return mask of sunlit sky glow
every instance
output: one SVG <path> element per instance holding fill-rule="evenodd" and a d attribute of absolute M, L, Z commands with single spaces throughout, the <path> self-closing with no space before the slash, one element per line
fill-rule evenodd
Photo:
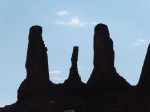
<path fill-rule="evenodd" d="M 15 102 L 17 97 L 17 90 L 19 86 L 26 76 L 25 64 L 28 41 L 29 28 L 34 25 L 41 25 L 43 28 L 43 37 L 45 44 L 48 49 L 48 53 L 50 78 L 53 82 L 58 83 L 62 83 L 68 76 L 71 63 L 70 61 L 72 52 L 73 46 L 79 46 L 79 58 L 78 63 L 79 73 L 82 79 L 82 81 L 86 83 L 92 71 L 93 67 L 93 30 L 94 26 L 98 23 L 102 23 L 107 24 L 110 32 L 110 35 L 114 42 L 115 58 L 115 66 L 118 73 L 128 81 L 131 85 L 136 85 L 139 79 L 141 70 L 148 45 L 150 41 L 150 0 L 92 0 L 50 0 L 23 0 L 25 1 L 17 0 L 0 0 L 0 49 L 1 53 L 0 58 L 0 107 Z"/>

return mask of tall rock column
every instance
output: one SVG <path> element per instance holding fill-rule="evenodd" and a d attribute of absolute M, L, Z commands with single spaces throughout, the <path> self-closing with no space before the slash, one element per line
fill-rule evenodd
<path fill-rule="evenodd" d="M 78 58 L 78 46 L 75 46 L 73 49 L 73 51 L 71 61 L 71 66 L 69 76 L 67 80 L 65 80 L 64 85 L 65 88 L 68 89 L 76 90 L 77 89 L 82 89 L 83 85 L 83 84 L 79 75 L 78 70 L 77 64 Z"/>
<path fill-rule="evenodd" d="M 23 81 L 18 90 L 18 101 L 22 100 L 35 95 L 42 94 L 46 93 L 47 90 L 49 85 L 49 74 L 48 65 L 47 48 L 45 46 L 44 42 L 42 38 L 42 27 L 40 26 L 32 26 L 30 29 L 29 36 L 28 40 L 29 40 L 28 46 L 27 57 L 25 67 L 26 67 L 27 75 L 26 79 Z"/>
<path fill-rule="evenodd" d="M 78 77 L 80 75 L 78 73 L 77 61 L 78 61 L 78 46 L 76 46 L 73 48 L 72 58 L 71 58 L 71 68 L 70 68 L 70 74 L 69 74 L 69 78 L 72 79 L 77 76 Z M 77 76 L 78 75 L 78 76 Z M 81 80 L 80 81 L 81 81 Z"/>
<path fill-rule="evenodd" d="M 124 87 L 128 86 L 129 84 L 121 77 L 119 75 L 116 71 L 115 67 L 114 66 L 114 57 L 113 42 L 111 38 L 110 37 L 109 31 L 107 25 L 103 24 L 99 24 L 95 26 L 94 33 L 94 63 L 93 61 L 94 68 L 92 73 L 87 83 L 88 88 L 92 89 L 96 89 L 100 91 L 111 89 L 123 88 Z"/>
<path fill-rule="evenodd" d="M 27 78 L 36 78 L 40 79 L 41 82 L 42 80 L 47 82 L 49 79 L 48 61 L 47 52 L 47 48 L 45 46 L 44 42 L 42 38 L 42 27 L 40 26 L 34 26 L 30 28 L 29 39 L 28 37 L 29 41 L 27 55 L 26 63 L 25 65 L 27 72 Z"/>
<path fill-rule="evenodd" d="M 150 46 L 149 44 L 148 48 L 144 63 L 142 69 L 141 75 L 139 81 L 137 85 L 138 88 L 142 93 L 150 95 Z"/>
<path fill-rule="evenodd" d="M 101 69 L 104 71 L 108 72 L 111 70 L 109 69 L 114 70 L 115 70 L 114 65 L 114 57 L 113 42 L 109 35 L 108 27 L 106 25 L 102 24 L 99 24 L 95 26 L 94 33 L 94 47 L 93 45 L 94 49 L 94 68 Z"/>

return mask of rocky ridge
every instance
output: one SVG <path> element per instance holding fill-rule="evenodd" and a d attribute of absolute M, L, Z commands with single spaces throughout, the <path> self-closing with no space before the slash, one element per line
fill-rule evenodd
<path fill-rule="evenodd" d="M 63 84 L 55 84 L 50 81 L 49 74 L 47 53 L 47 49 L 42 38 L 42 26 L 31 26 L 29 33 L 29 42 L 28 46 L 27 57 L 25 66 L 27 71 L 27 76 L 25 80 L 21 84 L 18 90 L 18 98 L 17 102 L 11 105 L 5 106 L 4 108 L 0 108 L 0 112 L 150 112 L 150 107 L 149 80 L 150 51 L 150 47 L 148 47 L 147 55 L 146 56 L 142 70 L 141 76 L 139 82 L 137 86 L 133 86 L 128 83 L 125 79 L 118 74 L 114 65 L 114 61 L 115 55 L 113 47 L 113 42 L 110 36 L 109 31 L 107 25 L 103 24 L 99 24 L 95 26 L 94 33 L 94 59 L 93 63 L 94 67 L 91 75 L 86 85 L 81 80 L 80 76 L 78 72 L 78 68 L 77 64 L 79 47 L 78 46 L 74 46 L 71 61 L 71 65 L 70 72 L 68 77 Z"/>

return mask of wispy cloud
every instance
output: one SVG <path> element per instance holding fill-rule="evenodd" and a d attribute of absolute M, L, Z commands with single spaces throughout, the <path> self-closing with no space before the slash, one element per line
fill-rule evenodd
<path fill-rule="evenodd" d="M 61 10 L 63 11 L 59 11 L 55 13 L 59 16 L 64 16 L 69 15 L 69 12 L 65 10 Z"/>
<path fill-rule="evenodd" d="M 77 26 L 84 26 L 88 23 L 84 22 L 81 22 L 80 18 L 76 16 L 71 18 L 69 19 L 71 20 L 65 21 L 55 21 L 56 24 L 60 25 L 64 25 Z"/>
<path fill-rule="evenodd" d="M 64 78 L 60 75 L 62 74 L 61 71 L 57 70 L 53 71 L 52 72 L 51 70 L 50 75 L 52 79 L 53 80 L 57 82 L 59 82 L 60 80 L 60 82 L 64 80 Z"/>
<path fill-rule="evenodd" d="M 58 18 L 59 19 L 55 20 L 55 24 L 60 25 L 76 26 L 80 26 L 80 27 L 88 25 L 95 25 L 98 23 L 95 21 L 87 22 L 80 19 L 82 18 L 76 15 L 76 17 L 74 14 L 70 13 L 69 12 L 65 10 L 60 10 L 62 11 L 57 11 L 56 14 Z M 63 18 L 59 16 L 65 16 Z"/>
<path fill-rule="evenodd" d="M 135 46 L 143 45 L 146 41 L 143 39 L 139 39 L 137 40 L 130 45 Z"/>
<path fill-rule="evenodd" d="M 68 25 L 77 26 L 82 26 L 86 25 L 86 22 L 81 22 L 79 17 L 75 16 L 77 17 L 73 17 L 70 19 L 71 20 L 67 22 Z"/>
<path fill-rule="evenodd" d="M 61 71 L 57 70 L 53 71 L 52 72 L 51 70 L 50 75 L 60 75 L 61 73 Z"/>

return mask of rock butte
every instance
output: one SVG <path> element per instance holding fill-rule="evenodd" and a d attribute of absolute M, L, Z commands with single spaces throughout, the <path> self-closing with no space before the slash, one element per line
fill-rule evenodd
<path fill-rule="evenodd" d="M 50 80 L 49 75 L 47 49 L 42 38 L 42 26 L 33 26 L 30 28 L 28 41 L 29 39 L 26 61 L 25 65 L 27 73 L 26 79 L 22 82 L 18 90 L 18 98 L 16 103 L 1 109 L 0 107 L 0 112 L 21 112 L 19 111 L 34 112 L 36 109 L 36 112 L 47 112 L 53 110 L 52 112 L 60 112 L 68 110 L 71 110 L 79 112 L 93 112 L 93 108 L 95 112 L 130 112 L 136 111 L 134 112 L 149 112 L 150 108 L 149 109 L 150 99 L 150 65 L 150 44 L 148 49 L 142 70 L 140 79 L 138 84 L 135 86 L 130 85 L 125 79 L 118 74 L 114 65 L 115 54 L 114 52 L 112 39 L 110 37 L 109 31 L 107 25 L 103 24 L 97 24 L 94 29 L 94 58 L 93 65 L 94 67 L 90 77 L 87 83 L 83 83 L 78 72 L 78 63 L 77 65 L 79 48 L 78 46 L 74 46 L 71 61 L 71 66 L 69 75 L 67 79 L 61 84 L 55 84 Z"/>

